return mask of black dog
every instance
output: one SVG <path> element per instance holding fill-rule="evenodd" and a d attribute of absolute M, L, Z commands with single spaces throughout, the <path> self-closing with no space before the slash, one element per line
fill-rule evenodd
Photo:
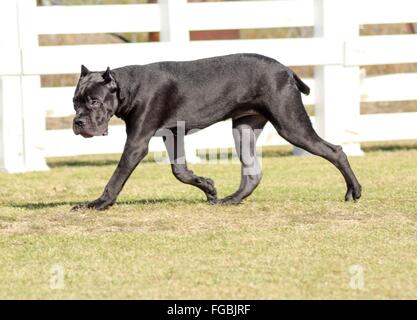
<path fill-rule="evenodd" d="M 146 156 L 150 139 L 161 129 L 169 130 L 172 134 L 170 138 L 164 140 L 170 159 L 173 173 L 177 179 L 184 183 L 193 185 L 204 191 L 210 203 L 237 204 L 252 193 L 261 180 L 261 171 L 256 160 L 255 146 L 256 138 L 269 120 L 281 136 L 294 145 L 326 159 L 335 165 L 341 172 L 347 184 L 346 201 L 359 199 L 361 195 L 361 187 L 357 180 L 341 147 L 329 143 L 320 138 L 314 130 L 302 102 L 300 93 L 309 94 L 309 89 L 295 73 L 275 60 L 264 56 L 253 54 L 236 54 L 187 62 L 162 62 L 145 65 L 129 66 L 103 72 L 91 72 L 82 65 L 81 75 L 75 92 L 74 103 L 76 114 L 73 124 L 74 133 L 89 137 L 107 134 L 109 120 L 114 114 L 126 122 L 127 140 L 119 164 L 101 196 L 94 201 L 74 208 L 84 208 L 105 209 L 114 204 L 118 195 L 132 172 L 141 160 Z M 232 118 L 236 148 L 242 163 L 242 174 L 240 187 L 235 193 L 218 201 L 212 179 L 197 176 L 187 168 L 184 155 L 183 136 L 177 134 L 177 122 L 182 121 L 185 125 L 185 134 L 194 129 L 202 129 L 228 118 Z M 248 161 L 242 154 L 244 149 L 249 150 L 255 161 Z M 248 139 L 243 139 L 244 131 L 249 132 Z"/>

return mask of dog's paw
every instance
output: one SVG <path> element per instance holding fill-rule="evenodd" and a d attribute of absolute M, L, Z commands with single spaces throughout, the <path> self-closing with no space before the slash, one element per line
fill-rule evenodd
<path fill-rule="evenodd" d="M 360 199 L 361 195 L 361 193 L 362 189 L 360 185 L 356 187 L 349 187 L 346 193 L 345 197 L 345 201 L 352 201 L 356 202 Z"/>
<path fill-rule="evenodd" d="M 75 206 L 70 210 L 75 211 L 87 209 L 96 210 L 105 210 L 107 209 L 115 203 L 99 198 L 91 202 L 80 204 Z"/>
<path fill-rule="evenodd" d="M 206 187 L 206 191 L 207 201 L 211 204 L 215 204 L 217 201 L 217 192 L 214 185 L 214 181 L 212 179 L 208 178 L 206 178 L 205 181 Z"/>

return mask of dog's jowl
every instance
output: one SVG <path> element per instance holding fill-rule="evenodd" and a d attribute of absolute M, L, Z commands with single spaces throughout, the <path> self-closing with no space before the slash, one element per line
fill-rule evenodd
<path fill-rule="evenodd" d="M 345 200 L 358 200 L 361 195 L 361 187 L 357 180 L 341 147 L 332 144 L 320 138 L 314 130 L 302 102 L 301 93 L 309 94 L 309 89 L 295 73 L 275 60 L 264 56 L 252 54 L 236 54 L 186 62 L 163 62 L 144 65 L 129 66 L 100 72 L 91 72 L 83 66 L 74 97 L 74 105 L 76 113 L 73 123 L 73 132 L 87 138 L 107 134 L 109 120 L 114 114 L 126 122 L 127 138 L 122 156 L 118 165 L 103 193 L 97 200 L 74 208 L 84 208 L 105 209 L 115 203 L 117 197 L 132 172 L 141 160 L 146 156 L 150 139 L 161 130 L 172 133 L 164 139 L 171 163 L 172 171 L 176 178 L 184 183 L 194 185 L 204 192 L 209 202 L 215 204 L 236 204 L 251 194 L 260 182 L 262 174 L 255 152 L 256 138 L 269 120 L 280 135 L 290 143 L 328 160 L 338 168 L 346 181 L 347 189 Z M 242 171 L 240 187 L 236 192 L 222 199 L 217 199 L 215 186 L 212 179 L 198 176 L 188 169 L 185 159 L 183 135 L 178 133 L 177 123 L 182 122 L 185 127 L 185 134 L 195 129 L 202 129 L 225 119 L 232 119 L 233 133 L 238 154 L 242 164 Z M 251 158 L 245 157 L 243 150 L 250 150 Z"/>

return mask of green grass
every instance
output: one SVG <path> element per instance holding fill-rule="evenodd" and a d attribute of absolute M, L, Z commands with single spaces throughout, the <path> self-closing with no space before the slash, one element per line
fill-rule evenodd
<path fill-rule="evenodd" d="M 358 298 L 417 298 L 417 203 L 416 199 L 417 171 L 417 148 L 385 148 L 383 152 L 371 147 L 366 157 L 352 158 L 351 162 L 363 186 L 363 197 L 359 203 L 343 203 L 345 188 L 341 175 L 328 162 L 316 157 L 277 157 L 269 150 L 263 160 L 264 178 L 255 193 L 240 206 L 220 207 L 207 205 L 201 192 L 195 188 L 181 184 L 172 177 L 169 166 L 146 162 L 139 166 L 123 190 L 117 205 L 104 212 L 85 211 L 71 212 L 70 207 L 80 201 L 92 200 L 98 196 L 114 168 L 117 156 L 52 159 L 50 172 L 11 175 L 0 173 L 0 298 L 174 298 L 207 299 Z M 193 165 L 192 169 L 198 174 L 213 177 L 221 197 L 231 193 L 238 186 L 239 164 Z M 360 290 L 350 288 L 351 265 L 360 265 L 364 270 L 364 288 Z M 52 289 L 49 282 L 55 277 L 50 270 L 56 264 L 64 270 L 64 288 Z"/>

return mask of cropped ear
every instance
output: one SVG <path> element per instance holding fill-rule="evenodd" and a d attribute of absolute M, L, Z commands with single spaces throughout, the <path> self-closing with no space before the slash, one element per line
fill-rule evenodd
<path fill-rule="evenodd" d="M 81 67 L 81 77 L 83 77 L 87 75 L 90 71 L 89 72 L 88 68 L 83 65 Z"/>
<path fill-rule="evenodd" d="M 117 84 L 113 76 L 112 75 L 109 67 L 108 66 L 106 70 L 102 75 L 102 76 L 106 85 L 110 88 L 111 92 L 115 92 L 117 89 Z"/>
<path fill-rule="evenodd" d="M 110 72 L 110 68 L 108 66 L 105 72 L 104 72 L 102 76 L 106 84 L 111 82 L 113 79 L 113 78 Z"/>

